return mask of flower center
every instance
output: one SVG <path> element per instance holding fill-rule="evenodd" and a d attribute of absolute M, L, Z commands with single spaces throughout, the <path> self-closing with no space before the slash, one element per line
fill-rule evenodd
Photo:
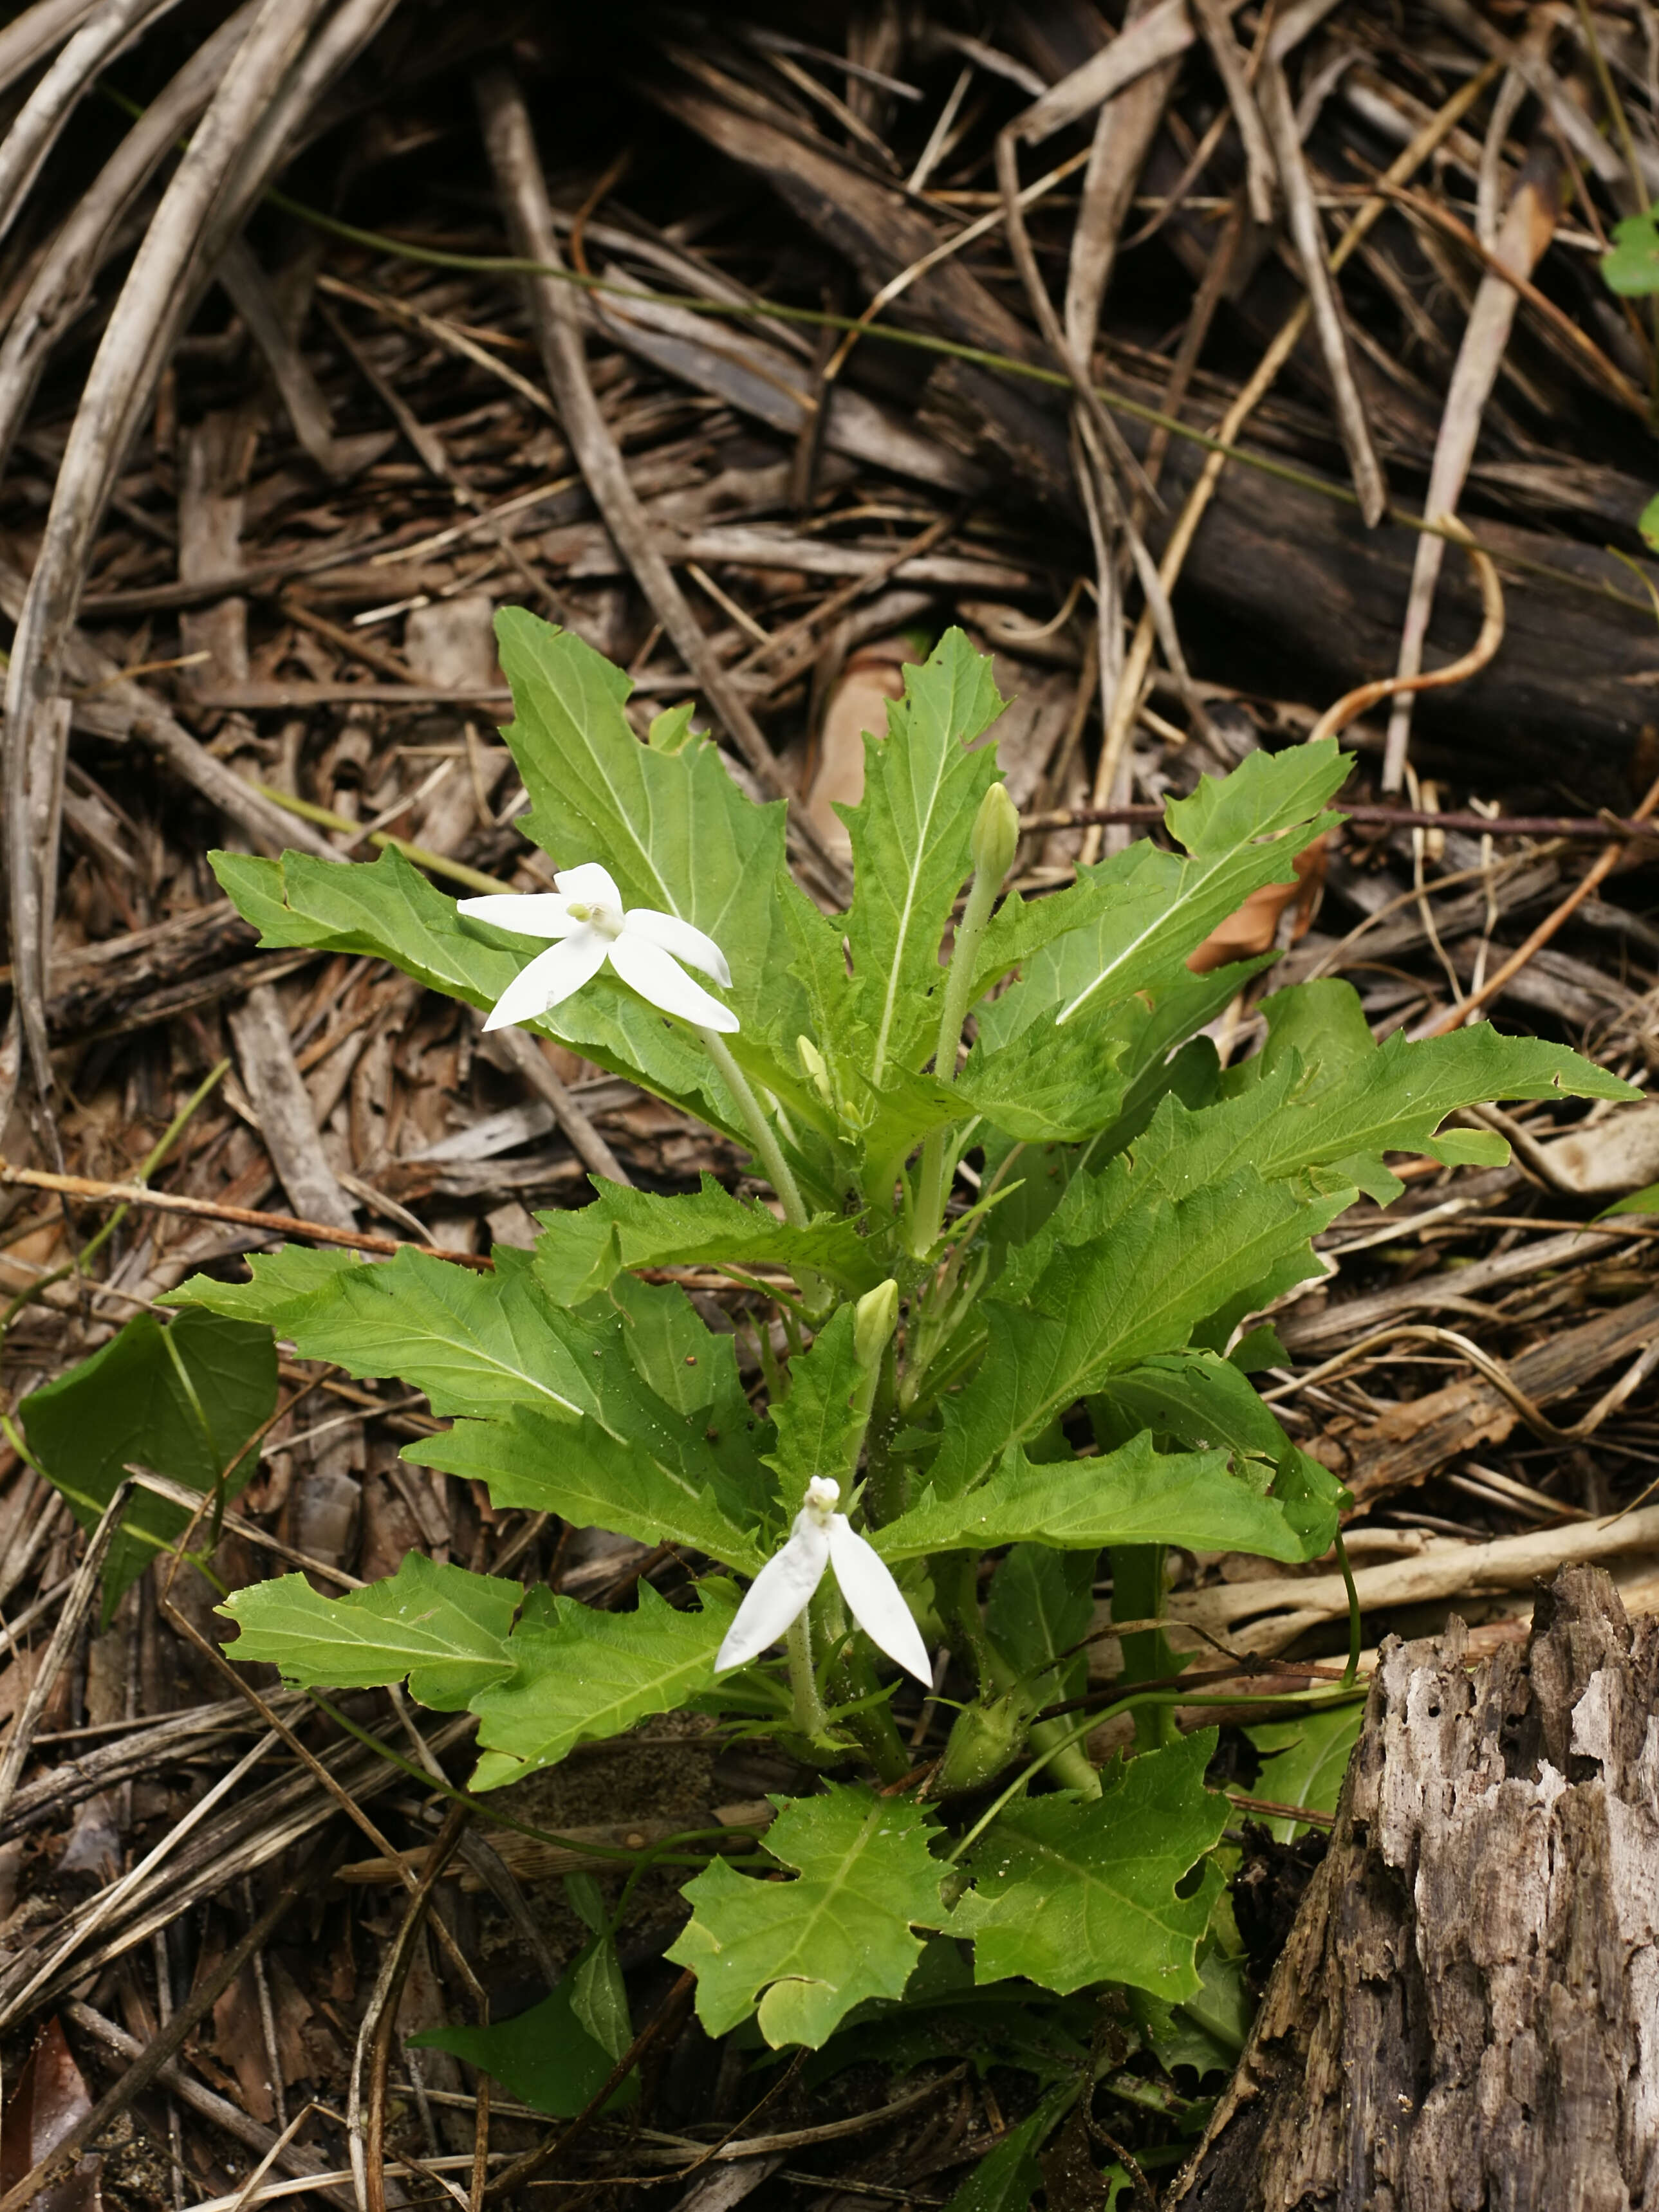
<path fill-rule="evenodd" d="M 839 1503 L 839 1486 L 834 1480 L 815 1476 L 808 1484 L 802 1501 L 803 1510 L 810 1518 L 821 1526 L 827 1527 Z"/>
<path fill-rule="evenodd" d="M 622 933 L 624 921 L 622 914 L 600 902 L 583 901 L 568 902 L 567 910 L 573 920 L 591 928 L 605 939 L 613 940 Z"/>

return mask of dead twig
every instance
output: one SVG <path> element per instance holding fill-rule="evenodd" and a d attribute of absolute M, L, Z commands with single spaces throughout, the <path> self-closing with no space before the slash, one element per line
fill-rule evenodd
<path fill-rule="evenodd" d="M 44 1102 L 54 1088 L 46 1030 L 48 944 L 56 898 L 62 787 L 69 727 L 69 705 L 58 693 L 62 658 L 100 521 L 143 410 L 149 404 L 172 337 L 191 301 L 190 270 L 210 228 L 221 214 L 238 218 L 262 187 L 282 143 L 248 176 L 246 156 L 271 102 L 271 88 L 288 76 L 328 0 L 264 0 L 194 134 L 137 255 L 89 373 L 60 466 L 42 542 L 20 616 L 7 675 L 5 803 L 16 999 L 37 1088 Z"/>
<path fill-rule="evenodd" d="M 415 1944 L 422 1935 L 434 1887 L 460 1843 L 471 1813 L 466 1805 L 452 1804 L 410 1896 L 393 1942 L 387 1948 L 360 2027 L 354 2056 L 348 2113 L 350 2152 L 359 2203 L 366 2212 L 386 2212 L 385 2170 L 386 2092 L 391 2041 L 400 1993 L 413 1961 Z M 472 1995 L 487 2025 L 488 2005 L 482 1989 L 470 1975 Z M 365 2061 L 369 2069 L 366 2120 L 362 2091 Z"/>
<path fill-rule="evenodd" d="M 1334 737 L 1382 699 L 1454 686 L 1468 679 L 1493 659 L 1502 644 L 1505 624 L 1504 600 L 1495 562 L 1464 527 L 1449 515 L 1441 518 L 1442 529 L 1465 550 L 1477 574 L 1481 593 L 1483 615 L 1481 629 L 1474 645 L 1459 659 L 1442 668 L 1425 673 L 1407 673 L 1375 680 L 1350 690 L 1324 712 L 1309 732 L 1309 743 Z"/>
<path fill-rule="evenodd" d="M 249 2118 L 241 2109 L 201 2083 L 176 2060 L 169 2060 L 155 2076 L 156 2084 L 223 2133 L 263 2158 L 267 2156 L 295 2178 L 316 2178 L 316 2191 L 344 2212 L 349 2212 L 355 2201 L 349 2191 L 321 2179 L 324 2170 L 317 2153 L 291 2142 L 279 2148 L 275 2132 Z M 99 2045 L 129 2062 L 138 2058 L 146 2048 L 143 2042 L 82 2001 L 70 1997 L 63 2007 L 64 2019 Z"/>
<path fill-rule="evenodd" d="M 1444 524 L 1455 513 L 1512 326 L 1519 295 L 1507 280 L 1489 270 L 1482 281 L 1467 323 L 1439 425 L 1425 508 L 1427 520 Z M 1523 173 L 1492 249 L 1504 266 L 1525 277 L 1534 268 L 1555 234 L 1560 208 L 1560 164 L 1547 146 L 1534 155 Z M 1401 679 L 1419 675 L 1444 548 L 1443 538 L 1426 532 L 1419 538 L 1396 672 Z M 1397 691 L 1389 724 L 1382 781 L 1385 793 L 1397 793 L 1403 782 L 1414 694 Z"/>
<path fill-rule="evenodd" d="M 696 1978 L 688 1968 L 675 1982 L 656 2014 L 637 2036 L 586 2106 L 565 2128 L 548 2136 L 537 2148 L 522 2155 L 494 2178 L 484 2192 L 484 2201 L 492 2203 L 509 2196 L 556 2166 L 593 2126 L 617 2091 L 655 2045 L 678 2033 L 691 2005 Z M 11 2207 L 0 2202 L 0 2212 L 11 2212 Z"/>
<path fill-rule="evenodd" d="M 1559 932 L 1572 914 L 1634 849 L 1629 842 L 1609 843 L 1571 891 L 1542 921 L 1516 951 L 1475 991 L 1444 1012 L 1429 1025 L 1425 1036 L 1444 1035 L 1468 1022 L 1508 984 Z M 1635 812 L 1634 820 L 1642 823 L 1659 805 L 1659 779 L 1656 779 Z"/>
<path fill-rule="evenodd" d="M 51 1641 L 31 1683 L 23 1706 L 15 1719 L 0 1765 L 0 1821 L 4 1818 L 26 1764 L 42 1713 L 73 1648 L 94 1595 L 104 1562 L 135 1486 L 130 1479 L 119 1483 L 99 1520 L 65 1599 Z"/>
<path fill-rule="evenodd" d="M 314 1852 L 291 1875 L 258 1917 L 214 1967 L 202 1974 L 169 2022 L 150 2039 L 131 2068 L 53 2148 L 0 2198 L 0 2212 L 22 2212 L 43 2189 L 70 2168 L 87 2145 L 105 2133 L 173 2060 L 191 2033 L 277 1928 L 295 1903 L 310 1893 L 325 1858 Z"/>
<path fill-rule="evenodd" d="M 225 1222 L 283 1238 L 297 1237 L 390 1258 L 407 1249 L 486 1272 L 494 1268 L 490 1257 L 372 1235 L 326 1224 L 131 1184 L 122 1184 L 21 1167 L 0 1160 L 0 1186 L 11 1185 L 52 1190 L 92 1203 L 127 1205 Z"/>

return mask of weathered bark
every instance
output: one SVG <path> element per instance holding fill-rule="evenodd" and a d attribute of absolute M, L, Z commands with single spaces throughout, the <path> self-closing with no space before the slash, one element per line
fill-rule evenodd
<path fill-rule="evenodd" d="M 1577 1566 L 1540 1594 L 1532 1641 L 1468 1669 L 1461 1622 L 1437 1640 L 1385 1644 L 1331 1843 L 1273 1976 L 1249 2045 L 1200 2148 L 1167 2202 L 1188 2212 L 1632 2212 L 1659 2190 L 1659 1621 L 1629 1622 L 1605 1572 Z"/>

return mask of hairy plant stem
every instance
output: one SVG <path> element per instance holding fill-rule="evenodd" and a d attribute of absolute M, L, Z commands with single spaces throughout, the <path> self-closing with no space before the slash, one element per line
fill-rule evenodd
<path fill-rule="evenodd" d="M 897 1405 L 896 1358 L 895 1344 L 890 1341 L 885 1350 L 876 1383 L 866 1431 L 865 1516 L 869 1525 L 876 1528 L 898 1517 L 908 1505 L 906 1471 L 902 1461 L 895 1459 L 890 1449 Z"/>
<path fill-rule="evenodd" d="M 1086 1798 L 1097 1798 L 1102 1793 L 1101 1775 L 1088 1754 L 1085 1744 L 1062 1720 L 1036 1723 L 1030 1729 L 1029 1741 L 1033 1753 L 1051 1755 L 1050 1769 L 1061 1786 L 1079 1791 Z"/>
<path fill-rule="evenodd" d="M 697 1034 L 736 1102 L 754 1144 L 756 1153 L 781 1201 L 787 1221 L 793 1227 L 805 1227 L 810 1217 L 793 1175 L 784 1155 L 775 1131 L 754 1091 L 719 1031 L 697 1027 Z M 802 1302 L 815 1326 L 834 1304 L 834 1292 L 815 1272 L 798 1266 L 794 1272 Z"/>
<path fill-rule="evenodd" d="M 981 1698 L 994 1693 L 990 1658 L 977 1596 L 977 1555 L 966 1550 L 930 1553 L 927 1563 L 937 1607 L 958 1657 L 971 1662 Z"/>
<path fill-rule="evenodd" d="M 910 1770 L 914 1757 L 900 1735 L 889 1703 L 879 1696 L 880 1686 L 871 1656 L 856 1638 L 848 1635 L 844 1622 L 841 1632 L 842 1650 L 830 1669 L 830 1681 L 836 1705 L 856 1708 L 838 1713 L 837 1725 L 859 1745 L 884 1784 L 896 1781 Z"/>
<path fill-rule="evenodd" d="M 947 1085 L 953 1084 L 963 1027 L 967 1016 L 979 950 L 1006 870 L 975 869 L 962 921 L 957 927 L 944 989 L 934 1058 L 934 1079 Z M 924 1140 L 912 1233 L 912 1249 L 918 1258 L 932 1249 L 941 1231 L 947 1194 L 944 1170 L 947 1137 L 945 1129 L 935 1129 Z"/>
<path fill-rule="evenodd" d="M 818 1691 L 814 1672 L 809 1607 L 801 1612 L 786 1632 L 786 1644 L 795 1727 L 812 1743 L 821 1743 L 829 1735 L 829 1722 Z"/>
<path fill-rule="evenodd" d="M 1034 1751 L 1054 1753 L 1051 1764 L 1055 1777 L 1064 1787 L 1077 1790 L 1089 1798 L 1101 1795 L 1099 1774 L 1089 1757 L 1085 1742 L 1074 1736 L 1063 1719 L 1033 1722 L 1029 1729 L 1029 1741 Z M 985 1638 L 990 1677 L 999 1688 L 1018 1698 L 1028 1714 L 1036 1711 L 1042 1700 L 1036 1684 L 1049 1678 L 1050 1669 L 1045 1668 L 1035 1679 L 1023 1675 L 988 1632 Z"/>
<path fill-rule="evenodd" d="M 782 1152 L 777 1135 L 752 1088 L 719 1031 L 700 1027 L 695 1030 L 738 1106 L 759 1158 L 783 1206 L 786 1219 L 794 1227 L 805 1227 L 809 1216 L 793 1173 Z"/>

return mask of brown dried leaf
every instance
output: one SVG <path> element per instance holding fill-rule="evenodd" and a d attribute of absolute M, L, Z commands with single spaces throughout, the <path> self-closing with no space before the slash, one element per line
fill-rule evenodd
<path fill-rule="evenodd" d="M 1322 836 L 1294 858 L 1296 881 L 1267 885 L 1257 890 L 1189 956 L 1186 964 L 1194 973 L 1204 973 L 1271 949 L 1278 940 L 1281 918 L 1294 902 L 1287 941 L 1297 943 L 1310 927 L 1322 896 L 1328 858 L 1327 840 Z"/>
<path fill-rule="evenodd" d="M 69 2047 L 60 2021 L 54 2015 L 40 2035 L 6 2103 L 0 2125 L 0 2192 L 11 2190 L 62 2142 L 92 2111 L 92 2099 Z M 100 2212 L 100 2159 L 82 2159 L 67 2176 L 32 2199 L 28 2212 Z"/>
<path fill-rule="evenodd" d="M 267 2124 L 275 2116 L 276 2108 L 254 1971 L 250 1962 L 214 2005 L 215 2048 L 219 2060 L 234 2074 L 246 2110 L 256 2119 Z M 309 2075 L 311 2062 L 305 2031 L 312 2017 L 312 2008 L 277 1960 L 267 1958 L 266 1969 L 276 2035 L 276 2057 L 285 2085 Z"/>
<path fill-rule="evenodd" d="M 804 810 L 829 849 L 845 862 L 852 849 L 847 830 L 833 810 L 833 803 L 856 805 L 862 796 L 864 780 L 864 734 L 884 736 L 887 727 L 886 702 L 903 696 L 903 665 L 917 657 L 906 639 L 896 638 L 866 643 L 850 659 L 830 694 L 818 735 L 811 775 L 803 803 Z"/>

